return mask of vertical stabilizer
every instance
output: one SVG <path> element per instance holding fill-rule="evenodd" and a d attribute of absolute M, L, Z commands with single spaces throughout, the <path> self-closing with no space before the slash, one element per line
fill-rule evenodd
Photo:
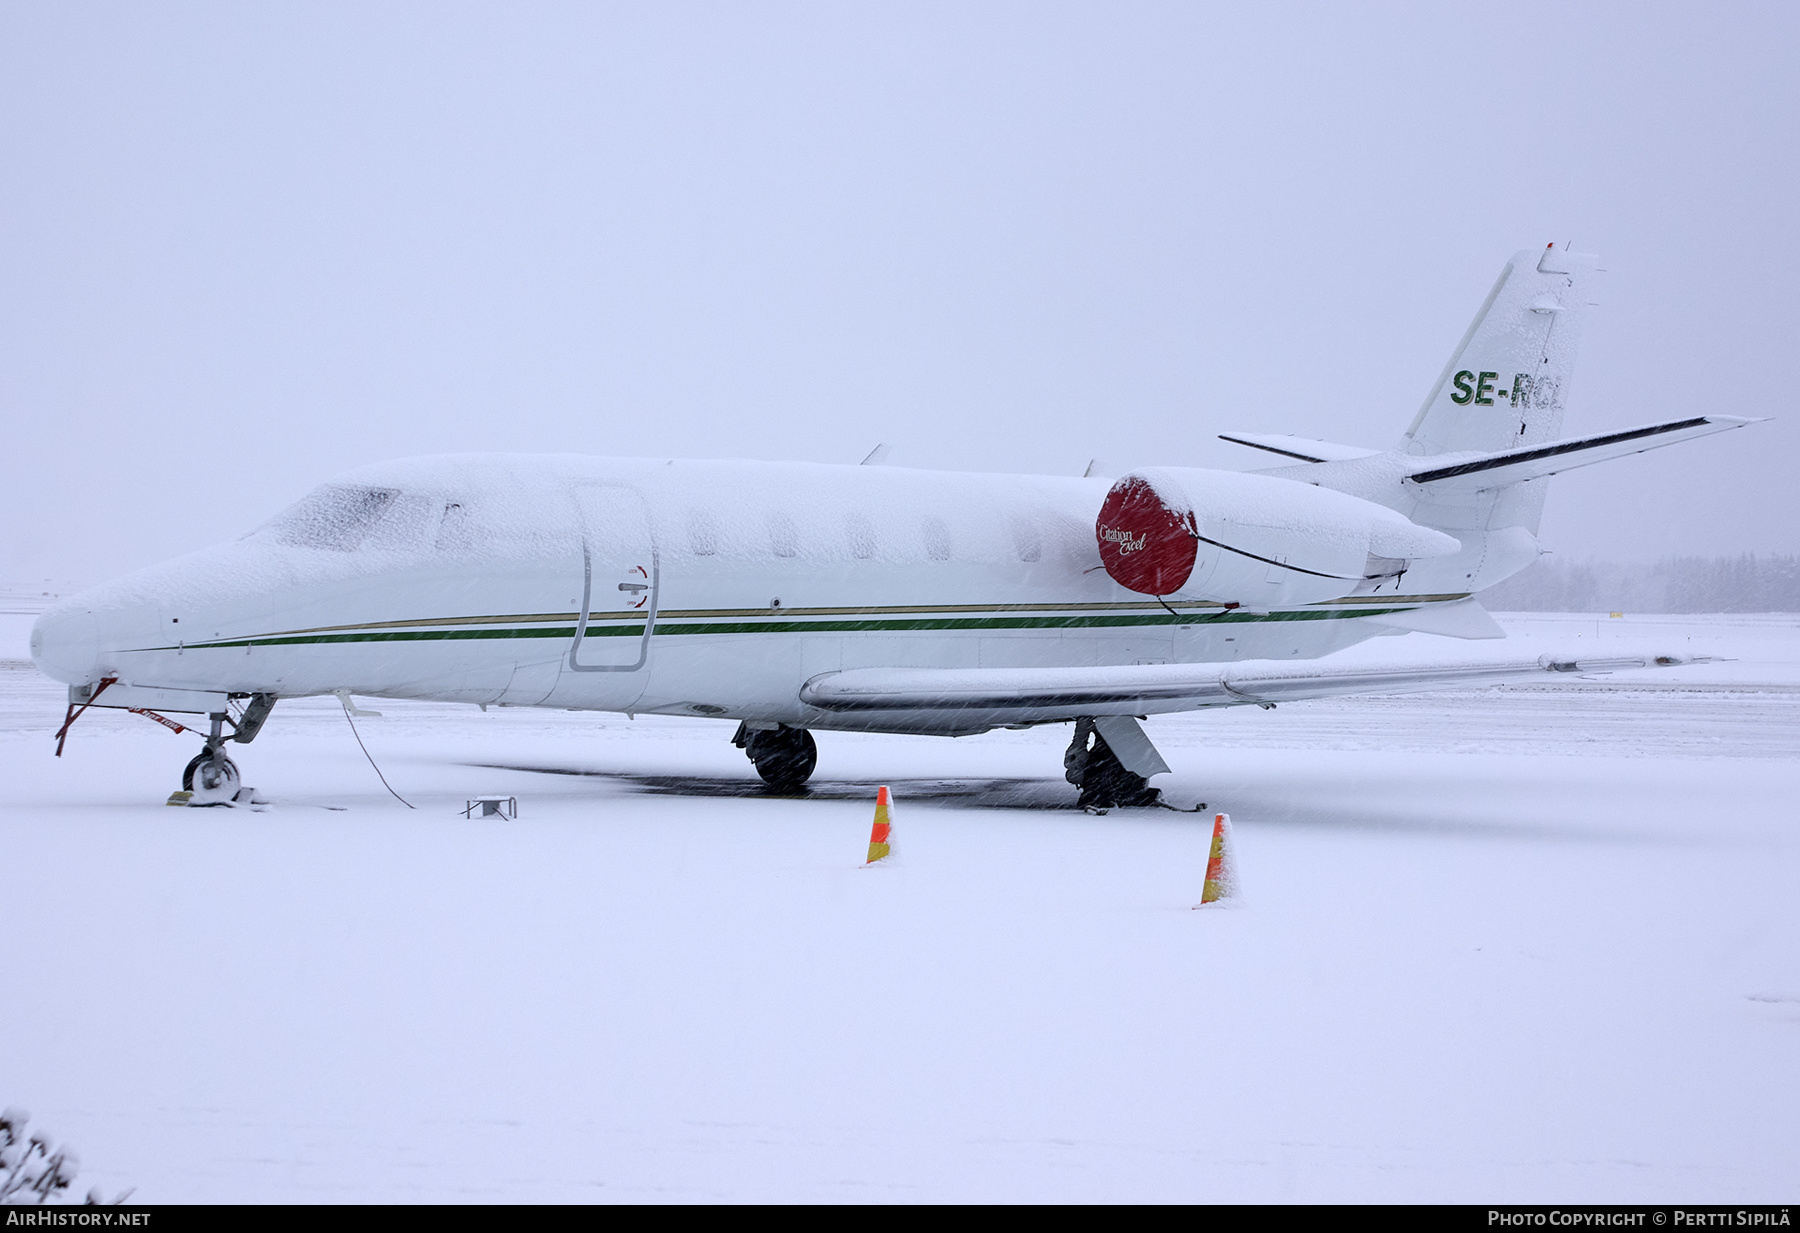
<path fill-rule="evenodd" d="M 1331 445 L 1322 450 L 1286 439 L 1233 438 L 1292 457 L 1320 459 L 1263 473 L 1332 489 L 1394 509 L 1417 525 L 1448 534 L 1462 543 L 1459 553 L 1412 560 L 1404 572 L 1406 590 L 1414 594 L 1453 595 L 1480 591 L 1524 569 L 1541 554 L 1537 537 L 1549 476 L 1562 467 L 1537 469 L 1536 463 L 1586 445 L 1585 440 L 1546 448 L 1560 436 L 1566 398 L 1583 329 L 1594 308 L 1600 258 L 1552 246 L 1518 253 L 1508 262 L 1395 451 L 1365 458 Z M 1652 427 L 1656 432 L 1711 426 L 1711 416 Z M 1594 438 L 1596 446 L 1645 438 L 1635 429 L 1621 437 Z M 1436 482 L 1489 473 L 1490 481 Z M 1425 465 L 1419 458 L 1443 459 Z"/>
<path fill-rule="evenodd" d="M 1583 327 L 1593 304 L 1599 257 L 1551 247 L 1544 250 L 1518 252 L 1506 266 L 1402 441 L 1400 451 L 1414 455 L 1501 450 L 1553 440 L 1560 432 L 1566 393 Z"/>

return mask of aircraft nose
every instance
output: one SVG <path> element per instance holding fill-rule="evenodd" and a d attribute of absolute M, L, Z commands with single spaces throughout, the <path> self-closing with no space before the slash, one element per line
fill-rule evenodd
<path fill-rule="evenodd" d="M 30 650 L 33 661 L 46 675 L 69 684 L 88 684 L 96 679 L 99 648 L 99 631 L 97 618 L 90 611 L 53 609 L 40 617 L 34 625 L 30 637 Z"/>

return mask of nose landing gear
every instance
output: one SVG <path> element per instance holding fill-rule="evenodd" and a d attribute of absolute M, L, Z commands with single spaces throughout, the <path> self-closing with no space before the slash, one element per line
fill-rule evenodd
<path fill-rule="evenodd" d="M 181 796 L 188 798 L 181 802 L 194 805 L 210 804 L 265 803 L 255 797 L 254 789 L 243 788 L 240 771 L 224 751 L 226 741 L 247 743 L 256 736 L 272 709 L 275 699 L 271 694 L 252 695 L 241 714 L 235 720 L 227 711 L 210 714 L 211 727 L 202 751 L 188 763 L 183 772 Z M 224 731 L 227 722 L 233 727 L 230 733 Z"/>

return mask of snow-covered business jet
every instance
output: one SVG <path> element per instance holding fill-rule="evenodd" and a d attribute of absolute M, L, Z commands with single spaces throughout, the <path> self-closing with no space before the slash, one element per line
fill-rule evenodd
<path fill-rule="evenodd" d="M 494 454 L 426 457 L 368 466 L 324 485 L 246 537 L 81 592 L 44 613 L 31 634 L 35 664 L 70 687 L 70 720 L 87 704 L 208 715 L 211 729 L 183 784 L 216 795 L 238 785 L 225 745 L 254 739 L 278 699 L 317 695 L 366 696 L 737 719 L 736 740 L 771 786 L 798 789 L 816 765 L 813 728 L 964 736 L 1000 726 L 1075 723 L 1066 769 L 1088 805 L 1150 803 L 1147 777 L 1167 769 L 1136 720 L 1162 712 L 1503 681 L 1545 672 L 1655 666 L 1656 659 L 1464 661 L 1384 670 L 1316 661 L 1379 634 L 1416 630 L 1470 639 L 1504 636 L 1472 596 L 1532 563 L 1548 475 L 1754 422 L 1711 414 L 1578 439 L 1559 439 L 1566 389 L 1598 273 L 1596 257 L 1556 248 L 1518 253 L 1507 265 L 1398 446 L 1385 452 L 1254 433 L 1225 438 L 1281 456 L 1281 466 L 1250 473 L 1156 466 L 1115 479 L 934 472 L 885 467 Z"/>

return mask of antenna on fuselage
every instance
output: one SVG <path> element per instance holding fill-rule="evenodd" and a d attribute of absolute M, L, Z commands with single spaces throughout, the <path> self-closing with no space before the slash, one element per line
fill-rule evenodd
<path fill-rule="evenodd" d="M 877 466 L 886 465 L 887 459 L 891 451 L 891 446 L 886 443 L 880 443 L 865 457 L 859 465 L 868 466 Z"/>

